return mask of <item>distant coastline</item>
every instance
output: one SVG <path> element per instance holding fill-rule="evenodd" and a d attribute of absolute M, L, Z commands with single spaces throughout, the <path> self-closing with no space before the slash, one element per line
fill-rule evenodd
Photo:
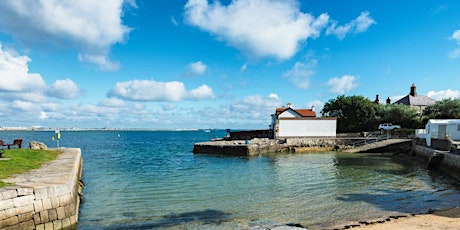
<path fill-rule="evenodd" d="M 105 128 L 107 127 L 101 128 L 78 128 L 74 127 L 70 128 L 53 128 L 33 127 L 0 127 L 0 131 L 53 131 L 53 132 L 57 130 L 62 131 L 198 131 L 209 132 L 210 129 L 188 129 L 184 128 L 172 129 L 150 128 Z M 211 132 L 218 131 L 224 131 L 227 129 L 211 129 Z"/>

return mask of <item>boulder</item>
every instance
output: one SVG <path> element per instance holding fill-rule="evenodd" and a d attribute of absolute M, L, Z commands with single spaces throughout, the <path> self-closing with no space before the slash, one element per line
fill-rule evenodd
<path fill-rule="evenodd" d="M 47 148 L 47 147 L 44 143 L 35 141 L 30 141 L 29 144 L 30 149 L 35 149 L 46 150 Z"/>

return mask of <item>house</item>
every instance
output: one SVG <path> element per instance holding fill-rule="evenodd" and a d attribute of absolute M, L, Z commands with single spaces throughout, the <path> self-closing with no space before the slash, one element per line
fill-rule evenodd
<path fill-rule="evenodd" d="M 460 119 L 430 119 L 425 126 L 425 133 L 424 131 L 427 146 L 431 146 L 432 139 L 446 139 L 446 134 L 449 139 L 454 140 L 460 140 Z"/>
<path fill-rule="evenodd" d="M 288 107 L 276 108 L 275 114 L 272 114 L 272 123 L 269 128 L 273 130 L 274 138 L 287 137 L 336 137 L 336 132 L 337 122 L 336 118 L 320 118 L 316 117 L 316 112 L 312 109 L 293 109 L 288 103 Z"/>
<path fill-rule="evenodd" d="M 402 104 L 410 106 L 416 109 L 419 115 L 422 115 L 424 109 L 429 105 L 433 105 L 437 102 L 435 100 L 427 96 L 423 95 L 418 95 L 416 89 L 416 85 L 414 84 L 413 83 L 410 89 L 410 93 L 404 97 L 393 103 L 396 104 Z M 389 105 L 388 100 L 390 99 L 387 99 L 387 102 Z"/>

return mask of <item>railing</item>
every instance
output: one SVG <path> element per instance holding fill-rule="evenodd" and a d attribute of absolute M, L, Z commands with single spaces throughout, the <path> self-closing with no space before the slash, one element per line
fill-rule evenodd
<path fill-rule="evenodd" d="M 374 143 L 381 141 L 390 139 L 391 135 L 389 134 L 385 134 L 383 135 L 379 135 L 375 137 L 371 137 L 373 136 L 371 135 L 367 137 L 363 140 L 362 140 L 352 143 L 352 146 L 353 148 L 369 144 Z"/>

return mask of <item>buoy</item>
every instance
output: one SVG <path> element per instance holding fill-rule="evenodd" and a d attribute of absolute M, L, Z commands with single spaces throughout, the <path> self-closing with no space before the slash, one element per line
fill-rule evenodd
<path fill-rule="evenodd" d="M 116 135 L 119 137 L 117 138 L 120 138 L 120 134 Z"/>

